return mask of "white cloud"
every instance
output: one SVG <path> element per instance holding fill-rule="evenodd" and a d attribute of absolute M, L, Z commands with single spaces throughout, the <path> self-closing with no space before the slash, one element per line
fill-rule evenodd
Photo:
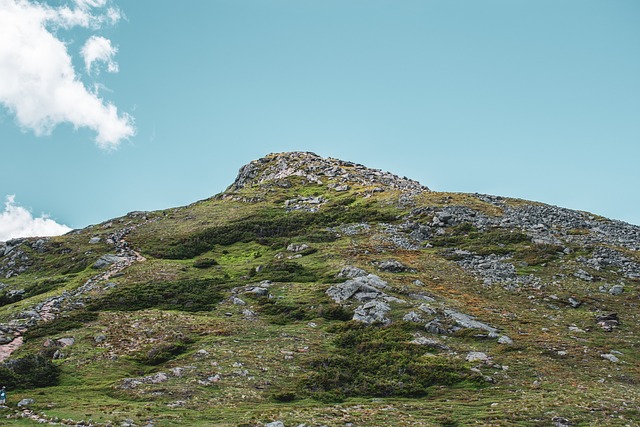
<path fill-rule="evenodd" d="M 19 237 L 48 236 L 52 236 L 61 235 L 71 231 L 71 228 L 58 223 L 44 215 L 36 218 L 25 208 L 16 204 L 14 194 L 6 198 L 4 211 L 0 212 L 0 241 L 5 241 Z"/>
<path fill-rule="evenodd" d="M 91 73 L 92 65 L 96 62 L 105 62 L 108 71 L 113 73 L 118 72 L 118 64 L 114 61 L 114 57 L 117 52 L 117 48 L 112 46 L 110 40 L 100 36 L 91 36 L 85 43 L 81 50 L 87 72 Z"/>
<path fill-rule="evenodd" d="M 115 105 L 106 101 L 87 88 L 77 76 L 65 43 L 56 36 L 55 31 L 60 28 L 69 29 L 75 27 L 97 29 L 106 24 L 115 22 L 121 18 L 119 12 L 114 7 L 101 11 L 106 5 L 107 0 L 75 0 L 74 5 L 54 7 L 26 0 L 0 0 L 0 101 L 14 114 L 19 125 L 24 129 L 30 129 L 37 135 L 49 134 L 58 124 L 69 123 L 77 128 L 85 127 L 96 131 L 96 143 L 103 148 L 116 148 L 119 143 L 135 134 L 133 118 L 127 114 L 119 112 Z M 106 61 L 108 69 L 118 70 L 113 58 L 116 52 L 109 42 L 107 47 L 113 52 L 99 53 L 92 61 Z"/>

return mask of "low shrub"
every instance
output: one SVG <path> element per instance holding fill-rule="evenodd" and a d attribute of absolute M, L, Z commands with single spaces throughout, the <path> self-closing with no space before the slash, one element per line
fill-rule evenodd
<path fill-rule="evenodd" d="M 531 241 L 530 237 L 523 233 L 518 231 L 512 231 L 500 228 L 495 228 L 484 231 L 478 231 L 468 223 L 464 223 L 448 229 L 446 235 L 435 238 L 430 242 L 434 247 L 457 248 L 467 250 L 482 255 L 487 255 L 491 254 L 502 255 L 514 252 L 517 244 Z"/>
<path fill-rule="evenodd" d="M 148 282 L 122 286 L 115 289 L 108 294 L 90 304 L 88 308 L 93 311 L 106 310 L 133 311 L 152 308 L 171 310 L 179 310 L 191 312 L 214 310 L 215 305 L 223 299 L 224 279 L 191 279 L 166 282 Z"/>
<path fill-rule="evenodd" d="M 28 340 L 40 337 L 48 336 L 57 334 L 82 327 L 87 323 L 94 321 L 98 318 L 98 313 L 81 310 L 69 312 L 49 322 L 41 322 L 24 333 L 25 340 Z"/>
<path fill-rule="evenodd" d="M 166 342 L 155 345 L 151 348 L 135 356 L 134 359 L 143 364 L 155 366 L 173 359 L 177 356 L 187 351 L 189 347 L 187 346 L 194 341 L 187 338 L 180 339 L 176 342 Z"/>
<path fill-rule="evenodd" d="M 266 297 L 260 297 L 256 299 L 260 312 L 268 316 L 271 323 L 281 325 L 283 325 L 298 321 L 311 320 L 315 318 L 320 317 L 331 320 L 349 321 L 352 317 L 352 312 L 336 303 L 322 304 L 312 307 L 306 302 L 287 302 L 275 299 L 270 299 Z"/>
<path fill-rule="evenodd" d="M 204 269 L 209 268 L 218 264 L 216 260 L 211 258 L 203 258 L 195 260 L 193 265 L 195 268 Z"/>
<path fill-rule="evenodd" d="M 327 304 L 322 304 L 317 308 L 317 312 L 319 316 L 328 320 L 334 320 L 347 321 L 352 319 L 353 315 L 352 311 L 346 308 L 339 304 L 333 303 Z"/>
<path fill-rule="evenodd" d="M 16 359 L 9 359 L 0 365 L 0 383 L 11 389 L 28 389 L 40 387 L 54 386 L 58 384 L 60 373 L 59 367 L 43 355 L 38 354 L 36 355 L 31 355 Z"/>
<path fill-rule="evenodd" d="M 297 395 L 295 391 L 287 390 L 283 391 L 277 391 L 271 394 L 271 398 L 277 402 L 285 403 L 294 401 L 297 397 Z"/>
<path fill-rule="evenodd" d="M 334 328 L 338 335 L 334 342 L 336 350 L 332 356 L 314 359 L 310 364 L 309 374 L 301 382 L 302 387 L 310 391 L 312 396 L 323 401 L 333 401 L 348 397 L 417 397 L 426 395 L 430 386 L 437 385 L 450 385 L 466 381 L 479 382 L 479 376 L 468 369 L 463 362 L 440 356 L 428 354 L 422 346 L 410 343 L 416 325 L 401 323 L 384 326 L 365 325 L 353 322 L 347 322 Z"/>
<path fill-rule="evenodd" d="M 267 264 L 262 268 L 260 272 L 254 275 L 254 280 L 270 280 L 274 282 L 290 282 L 299 283 L 318 282 L 323 280 L 323 276 L 317 272 L 296 262 L 290 261 L 275 261 Z"/>
<path fill-rule="evenodd" d="M 559 253 L 563 252 L 563 247 L 557 245 L 547 244 L 532 244 L 532 245 L 516 253 L 514 259 L 525 262 L 530 266 L 540 265 L 553 260 L 557 258 Z"/>
<path fill-rule="evenodd" d="M 211 227 L 170 242 L 141 242 L 142 247 L 152 255 L 160 258 L 177 259 L 190 259 L 207 252 L 217 245 L 226 246 L 241 242 L 256 241 L 269 246 L 271 239 L 297 237 L 303 236 L 311 242 L 335 241 L 335 233 L 326 230 L 327 227 L 348 223 L 371 222 L 390 222 L 396 220 L 396 215 L 382 210 L 373 202 L 350 206 L 337 205 L 318 212 L 308 212 L 302 211 L 284 212 L 280 209 L 269 208 L 248 217 L 221 225 Z"/>
<path fill-rule="evenodd" d="M 287 324 L 292 322 L 311 319 L 310 314 L 307 310 L 307 306 L 303 304 L 287 303 L 282 301 L 278 301 L 264 297 L 261 297 L 257 299 L 259 306 L 259 311 L 263 314 L 269 315 L 271 323 L 281 325 Z"/>
<path fill-rule="evenodd" d="M 24 287 L 24 292 L 11 294 L 7 291 L 0 293 L 0 306 L 8 305 L 9 304 L 56 289 L 64 285 L 68 279 L 68 277 L 61 277 L 57 278 L 47 278 L 35 281 L 32 282 Z"/>

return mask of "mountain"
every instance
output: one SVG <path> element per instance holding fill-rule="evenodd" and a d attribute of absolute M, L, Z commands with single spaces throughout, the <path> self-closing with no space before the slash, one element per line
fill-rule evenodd
<path fill-rule="evenodd" d="M 223 193 L 187 206 L 152 212 L 135 212 L 58 237 L 17 239 L 0 244 L 0 381 L 8 387 L 9 405 L 0 409 L 6 426 L 38 424 L 120 426 L 493 426 L 624 426 L 640 424 L 638 288 L 640 281 L 640 227 L 578 211 L 522 200 L 487 195 L 435 192 L 417 182 L 350 162 L 296 152 L 268 155 L 241 168 L 236 180 Z"/>

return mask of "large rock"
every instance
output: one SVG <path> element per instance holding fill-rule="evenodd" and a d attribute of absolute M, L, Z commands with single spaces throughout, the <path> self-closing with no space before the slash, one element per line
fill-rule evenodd
<path fill-rule="evenodd" d="M 486 362 L 489 360 L 489 356 L 485 353 L 476 351 L 473 351 L 468 353 L 465 359 L 469 362 Z"/>
<path fill-rule="evenodd" d="M 299 244 L 293 243 L 287 246 L 287 251 L 293 252 L 295 253 L 304 251 L 310 248 L 308 244 L 303 243 Z"/>
<path fill-rule="evenodd" d="M 476 320 L 471 316 L 461 313 L 451 309 L 444 309 L 445 315 L 451 319 L 460 326 L 464 328 L 472 328 L 479 329 L 494 333 L 498 331 L 497 329 L 493 327 L 481 322 Z"/>
<path fill-rule="evenodd" d="M 125 261 L 126 259 L 127 258 L 117 256 L 112 254 L 106 254 L 101 257 L 93 264 L 92 268 L 97 269 L 101 269 L 113 264 Z"/>
<path fill-rule="evenodd" d="M 370 301 L 356 308 L 354 312 L 353 320 L 359 321 L 367 324 L 378 323 L 388 324 L 391 321 L 385 316 L 391 309 L 389 305 L 381 301 L 373 300 L 375 301 Z"/>
<path fill-rule="evenodd" d="M 353 278 L 367 276 L 368 274 L 365 270 L 352 266 L 346 266 L 342 268 L 342 270 L 338 273 L 337 277 L 342 278 Z"/>
<path fill-rule="evenodd" d="M 377 295 L 381 295 L 385 294 L 379 290 L 384 289 L 389 288 L 386 282 L 375 275 L 369 274 L 370 275 L 356 277 L 341 284 L 331 286 L 326 292 L 336 303 L 341 303 L 353 297 L 357 299 L 371 299 Z M 366 298 L 358 298 L 357 294 L 361 293 L 368 294 L 371 295 L 366 295 Z"/>
<path fill-rule="evenodd" d="M 35 400 L 31 398 L 25 398 L 21 400 L 17 403 L 18 408 L 19 407 L 26 407 L 35 403 Z"/>
<path fill-rule="evenodd" d="M 386 260 L 384 261 L 383 261 L 378 264 L 378 268 L 383 271 L 391 272 L 396 273 L 403 272 L 408 270 L 410 269 L 398 261 L 396 260 Z"/>

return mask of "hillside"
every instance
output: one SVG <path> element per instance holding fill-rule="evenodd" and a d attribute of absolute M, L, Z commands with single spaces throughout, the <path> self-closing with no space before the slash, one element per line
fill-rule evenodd
<path fill-rule="evenodd" d="M 0 410 L 4 425 L 29 426 L 45 421 L 55 425 L 138 426 L 458 426 L 481 425 L 504 426 L 640 426 L 640 376 L 638 292 L 640 281 L 640 227 L 590 214 L 529 201 L 488 195 L 435 192 L 415 181 L 350 162 L 297 152 L 273 154 L 245 165 L 225 192 L 187 206 L 152 212 L 135 212 L 58 237 L 17 239 L 0 245 L 0 381 L 9 388 L 9 405 Z"/>

